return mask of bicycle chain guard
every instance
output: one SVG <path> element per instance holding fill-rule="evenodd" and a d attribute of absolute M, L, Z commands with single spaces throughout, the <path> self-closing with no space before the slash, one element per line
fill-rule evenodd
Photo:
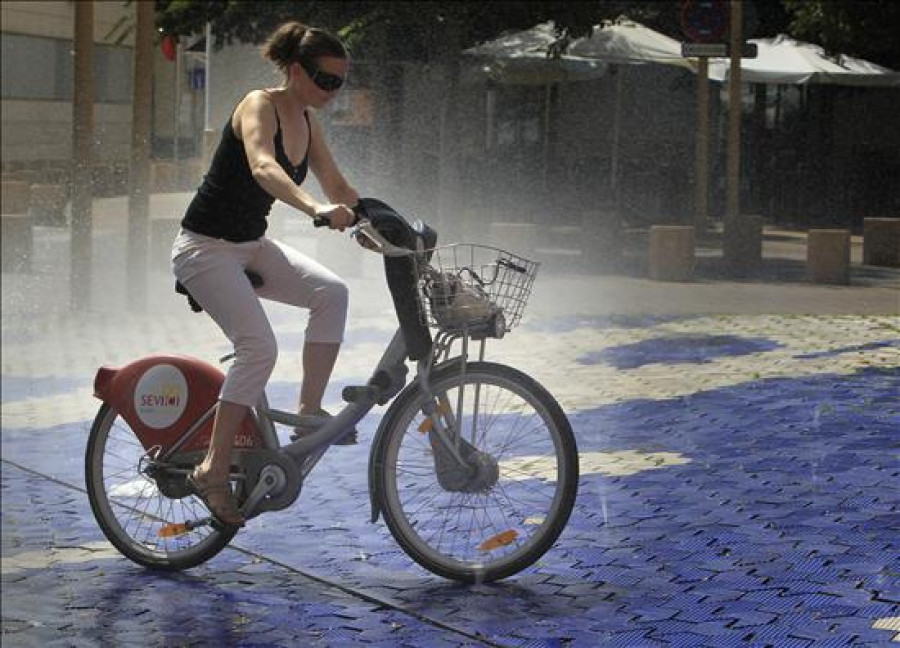
<path fill-rule="evenodd" d="M 239 465 L 243 468 L 246 477 L 241 494 L 242 504 L 251 494 L 262 477 L 264 472 L 268 468 L 274 469 L 278 482 L 276 489 L 265 497 L 249 512 L 251 517 L 255 516 L 263 512 L 283 509 L 291 505 L 299 496 L 302 485 L 299 467 L 291 457 L 278 451 L 260 449 L 249 451 L 235 451 L 236 459 Z"/>

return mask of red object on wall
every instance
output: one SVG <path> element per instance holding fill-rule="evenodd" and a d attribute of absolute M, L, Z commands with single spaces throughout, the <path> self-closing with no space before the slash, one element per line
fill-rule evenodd
<path fill-rule="evenodd" d="M 165 35 L 161 42 L 161 50 L 167 60 L 174 61 L 177 56 L 177 38 L 171 35 Z"/>

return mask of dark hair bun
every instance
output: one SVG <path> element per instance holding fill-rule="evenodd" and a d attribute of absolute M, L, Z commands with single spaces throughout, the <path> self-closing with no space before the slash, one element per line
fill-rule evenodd
<path fill-rule="evenodd" d="M 284 69 L 297 59 L 298 51 L 304 37 L 308 32 L 310 28 L 301 23 L 295 21 L 283 24 L 272 34 L 264 44 L 262 48 L 263 57 L 273 62 L 280 68 Z"/>
<path fill-rule="evenodd" d="M 281 25 L 268 39 L 262 47 L 262 55 L 283 70 L 287 69 L 291 63 L 303 61 L 312 61 L 322 56 L 329 56 L 337 58 L 348 58 L 348 52 L 340 39 L 321 29 L 309 27 L 297 21 L 292 21 Z"/>

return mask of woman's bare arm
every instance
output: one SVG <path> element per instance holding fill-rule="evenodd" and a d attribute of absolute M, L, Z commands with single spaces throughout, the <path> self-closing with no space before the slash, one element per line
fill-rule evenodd
<path fill-rule="evenodd" d="M 277 130 L 277 121 L 275 109 L 270 99 L 260 90 L 248 95 L 239 107 L 238 118 L 240 134 L 247 156 L 252 175 L 259 185 L 273 197 L 313 217 L 320 211 L 321 207 L 308 192 L 297 186 L 277 161 L 274 146 L 274 140 Z"/>
<path fill-rule="evenodd" d="M 351 206 L 355 206 L 359 199 L 359 194 L 347 181 L 337 166 L 329 149 L 323 130 L 314 115 L 308 112 L 311 131 L 310 137 L 309 164 L 319 183 L 329 200 L 335 203 Z"/>

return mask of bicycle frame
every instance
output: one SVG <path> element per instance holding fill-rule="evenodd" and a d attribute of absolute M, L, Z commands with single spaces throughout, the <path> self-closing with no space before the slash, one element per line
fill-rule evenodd
<path fill-rule="evenodd" d="M 256 410 L 260 431 L 267 448 L 278 449 L 298 461 L 302 478 L 306 477 L 324 453 L 320 452 L 343 437 L 344 433 L 358 423 L 377 403 L 386 403 L 404 387 L 407 368 L 405 364 L 406 348 L 401 331 L 397 329 L 366 386 L 359 388 L 346 388 L 344 395 L 347 405 L 333 417 L 303 416 L 270 409 L 265 396 Z M 278 441 L 273 422 L 293 426 L 318 428 L 311 434 L 281 447 Z"/>
<path fill-rule="evenodd" d="M 239 466 L 242 458 L 249 463 L 248 457 L 260 457 L 256 464 L 263 466 L 256 478 L 245 484 L 247 493 L 242 512 L 246 519 L 272 508 L 259 508 L 260 504 L 271 492 L 288 493 L 275 508 L 288 507 L 299 495 L 300 487 L 331 445 L 340 440 L 378 404 L 386 404 L 404 388 L 408 371 L 406 364 L 408 352 L 402 329 L 398 327 L 365 386 L 345 387 L 342 395 L 346 405 L 333 417 L 301 415 L 270 408 L 265 392 L 250 414 L 258 434 L 261 447 L 235 452 Z M 463 411 L 463 390 L 459 391 L 455 409 L 444 394 L 435 399 L 428 379 L 436 364 L 459 361 L 461 374 L 465 376 L 470 335 L 468 330 L 453 333 L 439 332 L 429 355 L 417 362 L 417 381 L 425 396 L 422 413 L 431 420 L 431 427 L 436 439 L 452 458 L 462 466 L 468 465 L 461 452 L 462 436 L 453 413 Z M 158 450 L 152 458 L 156 466 L 172 463 L 182 449 L 186 448 L 215 414 L 217 403 L 212 403 L 177 440 L 166 448 Z M 363 236 L 384 256 L 397 256 L 414 254 L 409 250 L 393 246 L 366 223 L 358 228 L 357 234 Z M 282 446 L 275 427 L 275 423 L 314 430 L 309 434 Z M 450 359 L 451 346 L 456 339 L 462 339 L 461 355 Z M 477 336 L 481 343 L 479 359 L 484 359 L 485 337 Z M 377 517 L 377 504 L 373 498 L 373 522 Z M 231 353 L 221 361 L 233 358 Z M 473 434 L 477 422 L 473 420 Z M 283 488 L 288 483 L 292 488 Z M 240 474 L 231 477 L 241 478 Z"/>
<path fill-rule="evenodd" d="M 411 225 L 381 201 L 361 198 L 354 235 L 363 246 L 384 255 L 385 274 L 399 324 L 365 384 L 345 387 L 341 395 L 346 404 L 334 415 L 301 415 L 272 408 L 264 391 L 240 422 L 231 444 L 228 482 L 244 520 L 294 505 L 305 482 L 331 445 L 341 442 L 376 405 L 388 405 L 371 440 L 367 470 L 372 524 L 382 517 L 395 540 L 413 560 L 435 574 L 465 582 L 489 582 L 521 571 L 543 555 L 560 534 L 574 505 L 578 476 L 577 447 L 571 427 L 557 400 L 533 378 L 510 366 L 484 360 L 487 339 L 502 337 L 520 321 L 539 264 L 498 248 L 476 244 L 436 245 L 436 231 L 420 222 Z M 226 377 L 220 369 L 197 357 L 157 352 L 119 367 L 101 366 L 94 377 L 94 396 L 103 402 L 91 428 L 85 456 L 85 477 L 91 508 L 105 536 L 127 557 L 142 566 L 174 570 L 198 566 L 225 548 L 239 530 L 203 508 L 208 495 L 190 478 L 216 439 L 215 418 Z M 279 424 L 301 429 L 284 445 Z M 408 359 L 417 361 L 416 371 L 408 385 Z"/>
<path fill-rule="evenodd" d="M 405 387 L 408 370 L 406 364 L 407 350 L 401 329 L 397 329 L 366 385 L 358 387 L 345 387 L 343 396 L 347 404 L 333 417 L 300 415 L 270 408 L 265 393 L 250 414 L 259 434 L 261 448 L 242 451 L 238 448 L 236 454 L 240 464 L 240 454 L 274 452 L 293 460 L 281 464 L 282 469 L 296 472 L 291 478 L 302 484 L 331 445 L 338 441 L 378 404 L 386 404 Z M 428 357 L 418 361 L 417 374 L 418 382 L 426 396 L 423 414 L 432 418 L 434 432 L 453 457 L 461 463 L 465 461 L 459 452 L 459 434 L 449 435 L 447 430 L 455 427 L 453 409 L 443 396 L 437 399 L 431 394 L 429 376 L 436 363 L 460 362 L 461 371 L 465 371 L 468 342 L 468 336 L 440 334 L 437 338 L 433 353 Z M 158 452 L 153 458 L 154 464 L 163 465 L 174 460 L 215 414 L 217 403 L 212 403 L 173 444 Z M 262 512 L 256 510 L 259 502 L 277 486 L 277 481 L 260 479 L 246 485 L 249 491 L 243 513 L 248 518 Z M 313 429 L 313 433 L 281 446 L 275 427 L 276 423 L 289 426 Z M 461 337 L 463 341 L 462 355 L 450 358 L 450 348 L 455 340 Z M 455 411 L 461 411 L 462 403 L 457 402 Z M 480 357 L 484 356 L 484 339 L 482 342 Z M 440 407 L 442 417 L 435 415 Z"/>

